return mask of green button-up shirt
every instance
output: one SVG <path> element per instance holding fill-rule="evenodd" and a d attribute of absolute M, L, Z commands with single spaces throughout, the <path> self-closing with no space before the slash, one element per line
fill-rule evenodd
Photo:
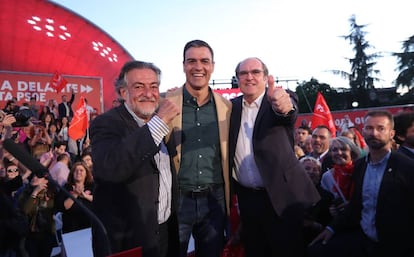
<path fill-rule="evenodd" d="M 178 179 L 181 190 L 192 190 L 205 187 L 206 185 L 223 183 L 220 148 L 218 122 L 214 99 L 210 88 L 210 99 L 206 104 L 199 106 L 195 97 L 191 96 L 184 86 L 183 93 L 182 124 L 182 153 L 181 164 Z"/>

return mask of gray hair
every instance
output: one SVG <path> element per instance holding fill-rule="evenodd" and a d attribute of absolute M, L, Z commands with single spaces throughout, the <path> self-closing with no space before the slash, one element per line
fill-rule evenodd
<path fill-rule="evenodd" d="M 339 137 L 332 138 L 330 142 L 330 149 L 334 142 L 338 142 L 342 145 L 348 146 L 350 148 L 351 154 L 352 159 L 354 160 L 358 159 L 361 155 L 361 150 L 352 140 L 347 137 L 343 136 L 337 136 Z"/>
<path fill-rule="evenodd" d="M 148 62 L 139 61 L 133 60 L 135 61 L 130 61 L 125 63 L 121 69 L 120 73 L 114 83 L 117 94 L 120 96 L 120 89 L 126 87 L 127 83 L 125 77 L 128 72 L 134 69 L 149 69 L 154 71 L 157 75 L 158 80 L 158 84 L 160 84 L 161 78 L 161 71 L 157 66 L 152 63 Z"/>

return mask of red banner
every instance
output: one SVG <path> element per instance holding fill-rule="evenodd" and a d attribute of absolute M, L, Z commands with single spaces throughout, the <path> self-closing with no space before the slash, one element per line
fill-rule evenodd
<path fill-rule="evenodd" d="M 55 89 L 57 93 L 60 93 L 65 86 L 66 86 L 67 82 L 65 78 L 63 78 L 61 74 L 57 71 L 56 70 L 50 82 L 50 86 Z"/>
<path fill-rule="evenodd" d="M 330 132 L 331 130 L 332 137 L 336 137 L 336 128 L 329 108 L 323 96 L 319 91 L 317 97 L 315 104 L 311 124 L 311 128 L 313 129 L 320 125 L 323 125 L 329 128 Z"/>
<path fill-rule="evenodd" d="M 68 136 L 74 140 L 82 139 L 80 138 L 84 137 L 89 126 L 89 124 L 86 106 L 85 102 L 83 97 L 81 97 L 76 110 L 74 113 L 74 116 L 70 123 L 69 129 L 68 130 Z"/>

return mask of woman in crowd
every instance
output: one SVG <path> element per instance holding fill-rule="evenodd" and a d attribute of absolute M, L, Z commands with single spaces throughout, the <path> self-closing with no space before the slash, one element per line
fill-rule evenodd
<path fill-rule="evenodd" d="M 329 207 L 331 204 L 333 199 L 333 195 L 329 192 L 321 187 L 321 184 L 320 184 L 322 169 L 320 161 L 313 157 L 309 156 L 306 156 L 302 158 L 301 157 L 300 162 L 304 168 L 308 176 L 311 180 L 317 189 L 322 199 L 310 208 L 307 209 L 304 221 L 304 230 L 305 246 L 312 241 L 320 232 L 323 228 L 327 225 L 331 218 L 329 211 Z"/>
<path fill-rule="evenodd" d="M 40 160 L 40 156 L 44 153 L 49 151 L 52 142 L 47 131 L 46 127 L 45 127 L 41 125 L 31 125 L 30 127 L 30 131 L 29 135 L 30 139 L 28 142 L 30 147 L 31 147 L 31 152 L 34 157 Z"/>
<path fill-rule="evenodd" d="M 52 184 L 49 184 L 47 178 L 44 177 L 40 178 L 34 175 L 30 181 L 31 182 L 20 189 L 17 195 L 18 206 L 28 218 L 29 224 L 29 233 L 27 237 L 26 236 L 25 247 L 29 257 L 43 257 L 50 256 L 53 247 L 56 242 L 55 233 L 55 223 L 52 215 L 55 213 L 55 199 L 56 191 Z"/>
<path fill-rule="evenodd" d="M 321 183 L 321 187 L 334 195 L 334 201 L 330 208 L 331 215 L 334 216 L 340 211 L 341 211 L 351 198 L 353 191 L 352 176 L 354 169 L 354 161 L 360 157 L 362 151 L 349 138 L 342 136 L 331 139 L 329 153 L 331 154 L 334 165 L 333 167 L 322 175 Z"/>
<path fill-rule="evenodd" d="M 68 142 L 69 138 L 68 135 L 69 121 L 67 117 L 62 117 L 62 119 L 60 121 L 60 126 L 58 136 L 60 141 Z"/>
<path fill-rule="evenodd" d="M 76 162 L 72 167 L 71 171 L 68 177 L 68 181 L 65 186 L 65 189 L 71 193 L 75 198 L 88 208 L 91 208 L 93 197 L 94 184 L 92 174 L 90 170 L 84 162 Z M 62 211 L 63 233 L 71 232 L 92 226 L 89 218 L 81 208 L 69 197 L 61 192 L 58 199 L 59 207 Z"/>

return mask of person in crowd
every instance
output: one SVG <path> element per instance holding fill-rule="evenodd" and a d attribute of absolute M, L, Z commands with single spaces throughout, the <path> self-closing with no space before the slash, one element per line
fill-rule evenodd
<path fill-rule="evenodd" d="M 313 153 L 312 142 L 312 135 L 308 135 L 305 140 L 304 143 L 303 148 L 302 148 L 305 154 L 305 155 L 309 155 L 312 151 Z"/>
<path fill-rule="evenodd" d="M 19 107 L 17 103 L 17 100 L 13 99 L 7 101 L 5 106 L 3 110 L 5 113 L 10 114 L 15 114 L 19 109 Z"/>
<path fill-rule="evenodd" d="M 25 256 L 25 250 L 20 248 L 20 244 L 24 239 L 28 232 L 29 225 L 26 217 L 15 205 L 12 199 L 9 194 L 4 191 L 5 187 L 0 186 L 0 251 L 0 256 L 5 257 L 16 257 Z M 4 167 L 1 167 L 0 170 L 4 171 Z M 2 178 L 0 174 L 0 182 Z"/>
<path fill-rule="evenodd" d="M 37 105 L 37 100 L 35 96 L 31 96 L 29 100 L 29 106 L 28 106 L 30 111 L 31 111 L 32 116 L 35 120 L 39 119 L 39 115 L 40 109 L 39 105 Z"/>
<path fill-rule="evenodd" d="M 326 190 L 321 187 L 321 162 L 313 157 L 306 156 L 302 158 L 301 157 L 300 162 L 303 166 L 308 176 L 311 180 L 317 189 L 321 197 L 320 201 L 306 210 L 305 214 L 304 225 L 304 232 L 305 246 L 309 244 L 321 231 L 329 222 L 331 219 L 331 215 L 329 211 L 329 208 L 334 198 L 332 194 Z"/>
<path fill-rule="evenodd" d="M 59 110 L 58 105 L 55 99 L 49 99 L 46 104 L 49 109 L 49 110 L 54 116 L 54 120 L 56 120 L 60 118 L 59 115 Z"/>
<path fill-rule="evenodd" d="M 360 148 L 361 152 L 361 157 L 366 155 L 367 153 L 366 148 L 366 144 L 362 137 L 362 136 L 359 131 L 356 127 L 349 127 L 347 130 L 343 131 L 341 131 L 340 136 L 344 136 L 347 137 L 352 140 L 357 147 Z"/>
<path fill-rule="evenodd" d="M 59 142 L 55 143 L 54 148 L 47 152 L 41 155 L 40 159 L 40 163 L 44 166 L 50 169 L 55 165 L 57 161 L 57 157 L 62 154 L 67 153 L 66 150 L 66 143 L 61 141 L 57 141 Z"/>
<path fill-rule="evenodd" d="M 161 100 L 159 91 L 161 70 L 152 63 L 139 61 L 131 61 L 124 64 L 115 85 L 118 94 L 125 99 L 125 103 L 106 112 L 95 118 L 90 127 L 94 178 L 96 187 L 94 193 L 93 207 L 96 214 L 106 228 L 112 253 L 115 253 L 142 246 L 143 257 L 178 256 L 178 224 L 176 212 L 177 198 L 176 173 L 170 159 L 169 152 L 163 140 L 169 132 L 168 124 L 179 114 L 179 107 L 166 98 Z M 99 257 L 108 255 L 108 249 L 103 245 L 104 239 L 98 227 L 92 224 L 93 246 L 94 255 Z"/>
<path fill-rule="evenodd" d="M 233 99 L 233 103 L 230 122 L 229 148 L 230 164 L 235 191 L 237 195 L 241 220 L 241 241 L 245 248 L 246 257 L 295 256 L 303 256 L 303 221 L 305 209 L 319 201 L 320 197 L 315 187 L 296 157 L 294 151 L 294 125 L 298 114 L 297 105 L 297 96 L 292 92 L 275 86 L 274 78 L 269 73 L 267 66 L 258 58 L 246 58 L 238 64 L 235 71 L 239 83 L 239 87 L 243 95 Z"/>
<path fill-rule="evenodd" d="M 394 139 L 397 144 L 399 144 L 398 151 L 406 155 L 411 158 L 414 158 L 414 112 L 404 112 L 399 114 L 394 117 L 395 129 L 395 134 Z"/>
<path fill-rule="evenodd" d="M 298 145 L 294 145 L 294 150 L 295 154 L 298 159 L 303 158 L 301 157 L 305 156 L 305 154 L 302 148 Z"/>
<path fill-rule="evenodd" d="M 23 179 L 19 171 L 19 169 L 17 165 L 12 162 L 11 162 L 6 158 L 4 158 L 3 161 L 2 166 L 3 164 L 6 174 L 5 172 L 5 176 L 2 180 L 1 178 L 0 187 L 3 187 L 3 192 L 7 194 L 10 198 L 13 198 L 14 194 L 23 184 Z"/>
<path fill-rule="evenodd" d="M 8 114 L 0 110 L 0 140 L 3 140 L 11 137 L 13 129 L 12 124 L 16 122 L 16 118 L 12 115 L 14 114 Z"/>
<path fill-rule="evenodd" d="M 41 108 L 39 115 L 39 118 L 37 119 L 41 120 L 45 120 L 45 116 L 48 114 L 51 114 L 52 115 L 54 120 L 55 120 L 54 114 L 50 111 L 49 106 L 45 105 L 44 104 Z"/>
<path fill-rule="evenodd" d="M 48 133 L 51 140 L 51 142 L 50 149 L 54 149 L 54 147 L 57 143 L 59 140 L 57 129 L 56 123 L 51 123 L 49 126 L 49 133 Z"/>
<path fill-rule="evenodd" d="M 312 135 L 312 129 L 306 125 L 302 125 L 295 129 L 295 135 L 294 139 L 295 141 L 295 145 L 297 145 L 304 149 L 304 145 L 307 137 L 311 135 Z"/>
<path fill-rule="evenodd" d="M 229 210 L 229 196 L 228 141 L 229 116 L 231 109 L 231 103 L 219 94 L 213 92 L 209 85 L 210 77 L 214 70 L 214 53 L 209 44 L 201 40 L 193 40 L 186 43 L 183 53 L 183 68 L 186 78 L 185 84 L 180 88 L 167 92 L 166 98 L 171 100 L 180 107 L 180 115 L 173 120 L 170 127 L 172 131 L 167 142 L 176 148 L 173 156 L 175 167 L 178 171 L 178 180 L 180 192 L 180 204 L 178 212 L 180 237 L 180 257 L 187 256 L 188 244 L 192 233 L 195 243 L 195 256 L 219 257 L 224 245 L 225 223 Z"/>
<path fill-rule="evenodd" d="M 84 99 L 86 107 L 86 109 L 88 120 L 89 122 L 91 119 L 91 115 L 95 114 L 97 113 L 96 109 L 92 107 L 92 106 L 88 104 L 88 101 L 85 97 Z"/>
<path fill-rule="evenodd" d="M 41 125 L 31 125 L 30 128 L 30 133 L 29 135 L 30 139 L 28 143 L 31 148 L 31 152 L 33 156 L 37 159 L 40 159 L 41 155 L 49 151 L 52 142 L 48 132 L 45 126 Z"/>
<path fill-rule="evenodd" d="M 70 194 L 88 208 L 92 209 L 94 185 L 93 177 L 90 169 L 82 162 L 75 162 L 73 165 L 69 174 L 67 183 L 63 186 Z M 91 220 L 79 206 L 69 197 L 60 191 L 57 200 L 57 201 L 62 212 L 62 219 L 63 225 L 62 229 L 63 233 L 66 233 L 91 227 Z"/>
<path fill-rule="evenodd" d="M 57 156 L 57 161 L 55 165 L 49 169 L 50 176 L 61 186 L 62 186 L 67 183 L 68 177 L 70 172 L 70 168 L 71 160 L 70 155 L 66 152 Z"/>
<path fill-rule="evenodd" d="M 48 113 L 43 116 L 41 121 L 43 126 L 44 126 L 49 134 L 50 127 L 52 123 L 53 125 L 55 122 L 54 118 L 52 113 Z"/>
<path fill-rule="evenodd" d="M 352 177 L 354 170 L 354 161 L 358 159 L 361 155 L 361 150 L 348 137 L 340 136 L 335 138 L 331 139 L 329 154 L 331 155 L 333 162 L 333 167 L 324 173 L 321 179 L 321 187 L 333 195 L 334 199 L 330 207 L 330 212 L 332 216 L 336 216 L 348 203 L 351 198 L 353 191 Z"/>
<path fill-rule="evenodd" d="M 318 125 L 314 130 L 313 129 L 311 142 L 312 146 L 312 152 L 308 155 L 317 159 L 321 162 L 322 166 L 322 173 L 326 172 L 328 169 L 332 168 L 333 163 L 331 157 L 328 153 L 329 149 L 330 140 L 332 137 L 331 133 L 328 127 L 327 127 L 323 125 Z"/>
<path fill-rule="evenodd" d="M 369 148 L 368 155 L 356 161 L 354 168 L 354 190 L 351 200 L 345 208 L 313 241 L 308 249 L 308 256 L 335 256 L 340 257 L 345 256 L 349 257 L 356 256 L 377 257 L 394 256 L 398 257 L 409 256 L 414 256 L 414 248 L 411 235 L 414 230 L 413 212 L 414 208 L 414 164 L 413 160 L 402 154 L 391 150 L 391 143 L 395 133 L 393 117 L 390 112 L 379 110 L 367 112 L 364 118 L 364 125 L 362 133 Z"/>
<path fill-rule="evenodd" d="M 58 104 L 58 109 L 59 119 L 62 119 L 63 117 L 67 117 L 68 121 L 70 122 L 73 117 L 74 113 L 73 112 L 72 105 L 75 99 L 75 94 L 73 89 L 72 89 L 71 93 L 71 97 L 69 100 L 67 95 L 62 95 L 61 100 L 62 100 L 61 103 Z"/>
<path fill-rule="evenodd" d="M 91 150 L 90 149 L 92 148 L 88 147 L 90 148 L 85 149 L 82 154 L 81 159 L 92 172 L 93 169 L 93 163 Z"/>
<path fill-rule="evenodd" d="M 25 239 L 25 248 L 29 257 L 40 257 L 51 256 L 52 249 L 55 243 L 56 245 L 55 230 L 55 223 L 52 215 L 55 213 L 55 202 L 56 190 L 52 183 L 48 183 L 47 177 L 38 177 L 37 175 L 33 175 L 29 184 L 24 185 L 18 192 L 16 195 L 18 206 L 27 217 L 29 225 L 29 232 Z"/>
<path fill-rule="evenodd" d="M 58 135 L 60 141 L 68 142 L 69 140 L 69 136 L 68 132 L 69 128 L 69 118 L 67 117 L 62 117 L 60 120 L 60 125 Z"/>

